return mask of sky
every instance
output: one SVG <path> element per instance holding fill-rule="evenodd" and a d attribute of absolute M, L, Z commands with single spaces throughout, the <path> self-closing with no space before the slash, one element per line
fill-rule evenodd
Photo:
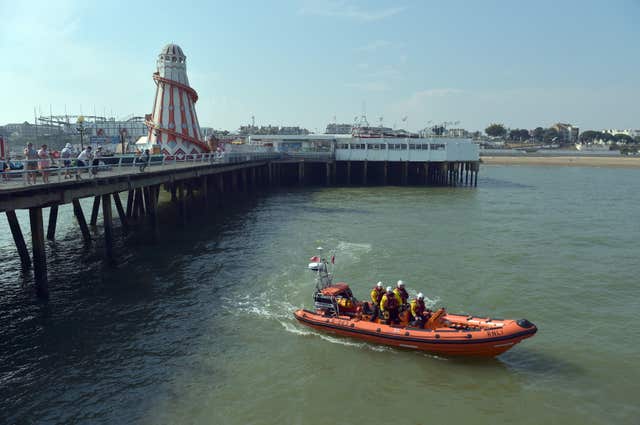
<path fill-rule="evenodd" d="M 199 95 L 196 111 L 202 126 L 233 130 L 255 118 L 256 125 L 298 125 L 321 133 L 330 121 L 351 123 L 365 112 L 369 123 L 415 130 L 446 121 L 460 121 L 459 127 L 477 131 L 496 121 L 512 128 L 547 127 L 557 122 L 569 122 L 583 129 L 640 128 L 640 0 L 582 1 L 513 1 L 346 0 L 194 1 L 190 2 L 117 0 L 94 2 L 87 0 L 28 1 L 0 0 L 0 124 L 33 120 L 35 108 L 42 115 L 75 113 L 121 116 L 150 114 L 156 89 L 152 78 L 159 50 L 167 43 L 180 44 L 187 57 L 188 80 Z"/>

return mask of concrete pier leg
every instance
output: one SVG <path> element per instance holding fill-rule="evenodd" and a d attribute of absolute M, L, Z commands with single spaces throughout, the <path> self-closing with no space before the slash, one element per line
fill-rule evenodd
<path fill-rule="evenodd" d="M 72 201 L 73 205 L 74 214 L 79 225 L 85 244 L 90 245 L 91 243 L 91 237 L 82 208 L 78 199 L 75 199 Z"/>
<path fill-rule="evenodd" d="M 402 163 L 402 185 L 407 185 L 408 183 L 408 167 L 409 163 L 410 162 L 406 161 Z"/>
<path fill-rule="evenodd" d="M 304 166 L 305 166 L 304 162 L 300 162 L 298 165 L 298 183 L 300 186 L 304 186 L 304 181 L 305 177 L 304 172 Z"/>
<path fill-rule="evenodd" d="M 150 187 L 148 191 L 149 195 L 148 208 L 147 212 L 148 214 L 152 237 L 154 242 L 157 242 L 159 239 L 159 229 L 157 215 L 157 192 L 155 187 Z"/>
<path fill-rule="evenodd" d="M 272 172 L 273 165 L 270 161 L 267 165 L 267 177 L 268 185 L 271 186 L 273 185 L 273 170 Z"/>
<path fill-rule="evenodd" d="M 351 185 L 351 161 L 347 161 L 347 185 Z"/>
<path fill-rule="evenodd" d="M 151 198 L 150 187 L 148 186 L 142 189 L 144 197 L 144 205 L 146 213 L 147 216 L 150 212 L 151 204 L 150 206 Z"/>
<path fill-rule="evenodd" d="M 100 203 L 100 198 L 101 197 L 98 196 L 94 197 L 94 198 L 91 217 L 90 220 L 90 225 L 92 226 L 96 226 L 99 211 Z"/>
<path fill-rule="evenodd" d="M 47 239 L 53 241 L 55 238 L 55 234 L 57 223 L 58 209 L 58 205 L 52 205 L 50 208 L 50 212 L 49 217 L 47 233 Z"/>
<path fill-rule="evenodd" d="M 469 164 L 467 163 L 464 164 L 465 172 L 465 185 L 468 185 L 469 183 Z"/>
<path fill-rule="evenodd" d="M 257 171 L 256 167 L 252 167 L 251 170 L 251 175 L 249 191 L 255 191 L 257 188 L 257 179 L 256 174 L 257 176 Z"/>
<path fill-rule="evenodd" d="M 119 193 L 113 193 L 113 198 L 119 217 L 122 226 L 124 230 L 128 230 L 128 224 L 127 217 L 123 208 Z"/>
<path fill-rule="evenodd" d="M 184 185 L 183 183 L 179 183 L 178 189 L 179 207 L 179 214 L 180 214 L 183 226 L 186 226 L 187 218 L 186 197 L 185 199 Z"/>
<path fill-rule="evenodd" d="M 241 171 L 242 188 L 241 191 L 244 192 L 248 192 L 248 186 L 247 169 L 245 168 L 244 167 Z"/>
<path fill-rule="evenodd" d="M 134 193 L 134 191 L 130 190 L 129 189 L 127 199 L 126 216 L 127 218 L 131 218 L 133 209 Z"/>
<path fill-rule="evenodd" d="M 105 256 L 108 262 L 113 262 L 114 258 L 113 253 L 113 229 L 112 216 L 111 199 L 109 194 L 104 194 L 106 195 L 102 195 L 102 207 L 104 227 L 105 249 Z"/>
<path fill-rule="evenodd" d="M 478 176 L 479 170 L 480 169 L 476 168 L 475 173 L 474 187 L 477 187 L 478 180 Z"/>
<path fill-rule="evenodd" d="M 218 206 L 222 206 L 224 202 L 224 180 L 223 173 L 220 173 L 214 177 L 216 181 L 217 187 L 217 192 L 216 196 L 217 204 Z"/>
<path fill-rule="evenodd" d="M 424 185 L 428 185 L 429 183 L 429 164 L 426 162 L 424 162 L 423 165 L 424 181 Z"/>
<path fill-rule="evenodd" d="M 383 166 L 383 184 L 385 187 L 388 183 L 388 161 L 384 161 Z"/>
<path fill-rule="evenodd" d="M 204 200 L 205 211 L 208 213 L 209 211 L 209 195 L 208 180 L 208 176 L 204 176 L 200 179 L 202 179 L 201 184 L 203 200 Z"/>
<path fill-rule="evenodd" d="M 138 217 L 142 217 L 145 215 L 145 211 L 144 192 L 142 188 L 138 188 L 137 190 L 136 188 L 136 200 L 137 204 L 136 215 Z"/>
<path fill-rule="evenodd" d="M 47 271 L 46 256 L 44 240 L 44 231 L 42 213 L 42 207 L 29 208 L 30 224 L 31 228 L 32 244 L 34 271 L 34 275 L 36 288 L 36 293 L 39 298 L 47 299 L 49 297 Z"/>
<path fill-rule="evenodd" d="M 31 267 L 31 261 L 30 257 L 15 211 L 6 211 L 6 214 L 14 241 L 20 257 L 22 266 L 23 268 L 27 269 Z"/>
<path fill-rule="evenodd" d="M 173 203 L 177 202 L 176 187 L 175 183 L 174 185 L 173 183 L 171 186 L 170 192 L 171 190 L 171 202 Z"/>
<path fill-rule="evenodd" d="M 238 191 L 238 178 L 237 171 L 231 171 L 231 178 L 232 188 L 232 192 L 237 193 Z"/>
<path fill-rule="evenodd" d="M 325 184 L 326 186 L 330 186 L 331 184 L 331 166 L 329 162 L 328 161 L 325 165 L 326 176 L 325 180 Z"/>
<path fill-rule="evenodd" d="M 363 185 L 365 185 L 366 186 L 368 182 L 368 162 L 366 159 L 363 164 Z"/>

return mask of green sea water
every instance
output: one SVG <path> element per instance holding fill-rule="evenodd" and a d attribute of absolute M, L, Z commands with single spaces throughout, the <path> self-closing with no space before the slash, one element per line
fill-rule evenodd
<path fill-rule="evenodd" d="M 46 303 L 35 300 L 30 274 L 21 272 L 5 219 L 0 224 L 0 423 L 281 424 L 427 424 L 436 422 L 487 424 L 636 424 L 640 422 L 640 330 L 640 247 L 640 169 L 482 166 L 478 188 L 376 187 L 286 189 L 253 197 L 204 217 L 196 206 L 187 228 L 176 227 L 171 205 L 161 207 L 162 242 L 152 245 L 142 229 L 125 237 L 118 232 L 118 267 L 103 267 L 101 246 L 83 249 L 70 207 L 62 207 L 56 243 L 48 244 L 51 300 Z M 424 292 L 430 304 L 452 311 L 508 318 L 527 318 L 539 327 L 539 333 L 494 360 L 451 359 L 322 334 L 297 324 L 291 311 L 312 305 L 313 275 L 305 267 L 319 245 L 336 254 L 335 279 L 349 283 L 358 297 L 365 298 L 374 283 L 404 280 L 410 292 Z M 28 230 L 26 216 L 20 215 L 24 231 Z"/>

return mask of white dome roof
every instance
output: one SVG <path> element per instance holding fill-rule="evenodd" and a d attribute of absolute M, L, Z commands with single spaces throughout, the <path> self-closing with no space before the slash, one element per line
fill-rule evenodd
<path fill-rule="evenodd" d="M 162 49 L 159 55 L 162 56 L 173 56 L 179 58 L 185 59 L 186 57 L 183 52 L 181 48 L 178 45 L 170 43 L 170 44 L 165 45 Z"/>

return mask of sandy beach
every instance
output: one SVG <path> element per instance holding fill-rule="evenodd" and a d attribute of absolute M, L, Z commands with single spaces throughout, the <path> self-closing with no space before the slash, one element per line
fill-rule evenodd
<path fill-rule="evenodd" d="M 626 157 L 604 157 L 582 156 L 560 156 L 556 157 L 526 156 L 481 156 L 481 160 L 483 164 L 492 165 L 534 165 L 547 166 L 551 165 L 555 166 L 608 167 L 640 168 L 640 156 Z"/>

